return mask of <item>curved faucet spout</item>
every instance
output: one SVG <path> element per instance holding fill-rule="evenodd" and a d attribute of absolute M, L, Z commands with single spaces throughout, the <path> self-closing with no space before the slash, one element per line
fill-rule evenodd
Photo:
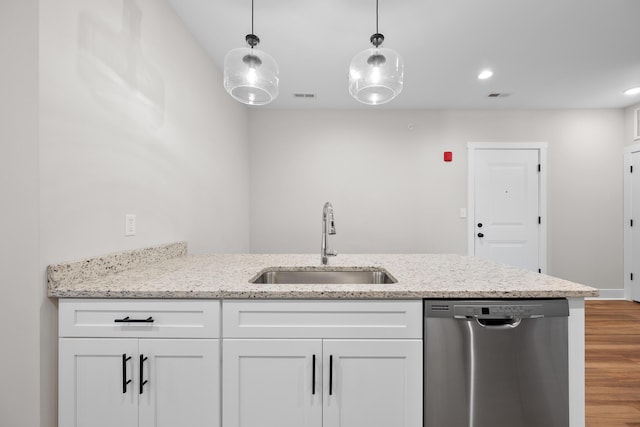
<path fill-rule="evenodd" d="M 324 204 L 322 215 L 322 230 L 321 253 L 321 261 L 323 265 L 327 265 L 329 256 L 336 256 L 337 252 L 328 248 L 327 235 L 336 235 L 333 207 L 329 201 Z"/>

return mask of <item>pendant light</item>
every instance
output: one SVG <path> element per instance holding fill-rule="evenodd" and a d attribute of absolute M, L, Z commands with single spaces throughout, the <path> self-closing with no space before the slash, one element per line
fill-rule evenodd
<path fill-rule="evenodd" d="M 404 63 L 402 57 L 394 50 L 380 47 L 384 40 L 384 36 L 378 31 L 378 0 L 376 0 L 376 33 L 370 37 L 370 41 L 374 47 L 365 50 L 355 55 L 350 63 L 349 76 L 349 92 L 359 102 L 370 105 L 377 105 L 386 103 L 392 100 L 402 91 L 403 85 Z"/>
<path fill-rule="evenodd" d="M 224 66 L 224 86 L 227 92 L 235 99 L 243 103 L 251 105 L 266 105 L 278 97 L 279 70 L 276 61 L 266 52 L 256 49 L 261 40 L 253 33 L 254 0 L 251 0 L 251 34 L 246 35 L 245 39 L 249 47 L 238 48 L 229 51 L 225 57 Z"/>

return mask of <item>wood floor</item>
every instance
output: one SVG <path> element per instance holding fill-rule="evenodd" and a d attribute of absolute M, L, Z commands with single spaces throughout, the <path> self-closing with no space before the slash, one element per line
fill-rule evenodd
<path fill-rule="evenodd" d="M 585 301 L 586 356 L 586 427 L 640 427 L 640 303 L 609 300 L 611 301 Z"/>

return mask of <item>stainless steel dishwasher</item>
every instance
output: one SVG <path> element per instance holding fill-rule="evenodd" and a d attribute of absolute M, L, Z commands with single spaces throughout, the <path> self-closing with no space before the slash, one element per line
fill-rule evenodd
<path fill-rule="evenodd" d="M 532 300 L 424 300 L 424 427 L 569 427 L 568 370 L 568 302 L 564 299 Z"/>

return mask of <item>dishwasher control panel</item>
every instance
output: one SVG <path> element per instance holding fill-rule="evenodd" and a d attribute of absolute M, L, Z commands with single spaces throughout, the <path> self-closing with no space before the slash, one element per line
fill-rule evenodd
<path fill-rule="evenodd" d="M 563 316 L 568 316 L 568 305 L 566 299 L 550 299 L 542 300 L 538 299 L 522 300 L 439 300 L 434 299 L 432 300 L 425 300 L 425 317 L 460 318 L 494 319 L 537 318 Z"/>
<path fill-rule="evenodd" d="M 544 311 L 542 305 L 456 305 L 454 307 L 454 317 L 477 318 L 529 318 L 544 317 Z"/>

